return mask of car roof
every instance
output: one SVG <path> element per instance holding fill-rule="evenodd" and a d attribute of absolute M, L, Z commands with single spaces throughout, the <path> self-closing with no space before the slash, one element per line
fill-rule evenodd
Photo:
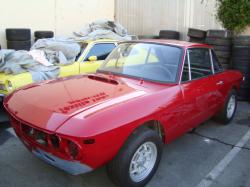
<path fill-rule="evenodd" d="M 135 40 L 131 42 L 140 42 L 153 43 L 164 44 L 177 46 L 185 48 L 198 47 L 204 47 L 211 48 L 213 47 L 207 44 L 196 43 L 184 41 L 177 40 L 173 40 L 159 39 L 145 39 L 141 40 Z"/>

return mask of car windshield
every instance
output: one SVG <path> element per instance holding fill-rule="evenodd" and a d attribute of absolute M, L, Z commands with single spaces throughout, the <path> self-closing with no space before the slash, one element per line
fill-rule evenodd
<path fill-rule="evenodd" d="M 182 54 L 182 49 L 174 46 L 165 45 L 149 43 L 122 43 L 115 49 L 111 53 L 99 69 L 99 71 L 103 72 L 107 72 L 116 74 L 130 76 L 153 81 L 174 83 L 176 82 L 179 66 L 181 60 Z"/>

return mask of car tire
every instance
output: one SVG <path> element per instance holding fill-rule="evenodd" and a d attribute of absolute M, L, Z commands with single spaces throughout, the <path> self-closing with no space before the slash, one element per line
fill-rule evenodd
<path fill-rule="evenodd" d="M 237 36 L 239 37 L 235 37 L 233 42 L 235 46 L 250 46 L 250 36 Z"/>
<path fill-rule="evenodd" d="M 196 43 L 204 43 L 205 40 L 200 38 L 190 37 L 189 40 L 189 42 Z"/>
<path fill-rule="evenodd" d="M 159 39 L 159 36 L 153 35 L 139 35 L 138 38 L 141 39 Z"/>
<path fill-rule="evenodd" d="M 242 60 L 246 59 L 244 60 L 250 60 L 250 46 L 234 46 L 233 49 L 233 57 L 239 59 L 244 59 Z"/>
<path fill-rule="evenodd" d="M 231 46 L 226 45 L 228 46 L 224 46 L 214 45 L 213 47 L 215 51 L 220 51 L 231 52 Z"/>
<path fill-rule="evenodd" d="M 159 38 L 162 39 L 170 39 L 179 40 L 180 38 L 180 33 L 178 31 L 168 30 L 160 30 L 159 34 Z"/>
<path fill-rule="evenodd" d="M 224 30 L 208 30 L 207 33 L 207 37 L 216 38 L 232 38 L 232 32 Z"/>
<path fill-rule="evenodd" d="M 227 63 L 221 63 L 221 65 L 225 71 L 226 70 L 231 69 L 231 65 Z"/>
<path fill-rule="evenodd" d="M 31 31 L 32 30 L 23 28 L 18 29 L 14 29 L 8 28 L 10 29 L 6 29 L 6 37 L 7 41 L 27 41 L 31 40 Z"/>
<path fill-rule="evenodd" d="M 220 51 L 216 50 L 218 51 L 215 50 L 215 52 L 218 58 L 230 58 L 231 56 L 231 52 L 224 51 Z"/>
<path fill-rule="evenodd" d="M 54 32 L 52 31 L 35 31 L 34 34 L 35 38 L 39 39 L 46 38 L 53 38 L 54 36 Z"/>
<path fill-rule="evenodd" d="M 189 28 L 188 30 L 188 34 L 187 34 L 189 37 L 203 39 L 206 37 L 206 31 L 201 30 L 192 28 Z"/>
<path fill-rule="evenodd" d="M 21 50 L 28 50 L 26 51 L 30 50 L 31 46 L 31 41 L 7 41 L 7 47 L 8 49 Z"/>
<path fill-rule="evenodd" d="M 207 44 L 215 45 L 224 46 L 230 46 L 231 44 L 231 39 L 223 38 L 217 38 L 207 37 L 205 41 Z"/>
<path fill-rule="evenodd" d="M 220 112 L 216 115 L 215 119 L 219 122 L 225 125 L 229 124 L 231 120 L 232 120 L 235 114 L 237 107 L 237 93 L 235 89 L 234 89 L 230 91 L 227 97 L 223 107 Z"/>
<path fill-rule="evenodd" d="M 228 58 L 218 57 L 219 62 L 222 64 L 229 64 L 230 62 L 230 60 Z"/>
<path fill-rule="evenodd" d="M 154 131 L 150 129 L 145 127 L 141 127 L 133 132 L 133 133 L 128 139 L 117 155 L 107 166 L 107 172 L 112 181 L 117 185 L 123 187 L 139 187 L 144 186 L 148 183 L 155 173 L 159 164 L 161 158 L 162 150 L 162 141 L 158 134 Z M 144 168 L 146 168 L 146 171 L 136 171 L 135 166 L 136 168 L 143 167 L 139 165 L 143 165 Z M 146 161 L 146 157 L 148 157 L 150 161 Z M 148 150 L 145 152 L 145 145 Z M 142 156 L 139 156 L 139 151 Z M 147 153 L 147 156 L 143 155 Z M 138 161 L 139 158 L 142 161 Z M 143 161 L 145 163 L 139 163 Z"/>

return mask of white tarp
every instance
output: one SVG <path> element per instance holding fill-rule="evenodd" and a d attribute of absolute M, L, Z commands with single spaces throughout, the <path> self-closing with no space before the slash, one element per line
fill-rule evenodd
<path fill-rule="evenodd" d="M 26 51 L 4 50 L 0 50 L 0 72 L 7 74 L 19 74 L 25 72 L 30 72 L 32 75 L 33 81 L 36 82 L 58 77 L 59 73 L 59 65 L 66 65 L 70 64 L 74 62 L 76 57 L 80 52 L 80 46 L 78 43 L 71 40 L 66 40 L 56 39 L 44 39 L 38 40 L 32 47 L 30 52 Z"/>
<path fill-rule="evenodd" d="M 76 32 L 74 32 L 75 36 L 79 38 L 81 40 L 88 40 L 105 39 L 124 40 L 131 40 L 131 36 L 130 35 L 129 36 L 127 31 L 123 26 L 116 22 L 107 20 L 108 19 L 100 19 L 102 20 L 97 20 L 91 23 L 84 26 L 80 31 Z"/>
<path fill-rule="evenodd" d="M 67 38 L 60 38 L 40 39 L 32 46 L 31 51 L 0 50 L 0 72 L 7 74 L 19 74 L 25 72 L 30 72 L 32 76 L 34 82 L 45 80 L 58 77 L 59 73 L 59 65 L 66 65 L 70 64 L 74 62 L 81 51 L 80 46 L 76 41 L 94 40 L 101 39 L 127 40 L 131 40 L 131 36 L 129 36 L 126 29 L 118 23 L 104 19 L 102 20 L 98 20 L 92 23 L 88 24 L 82 29 L 78 32 L 74 32 L 74 34 L 77 37 L 73 39 Z"/>

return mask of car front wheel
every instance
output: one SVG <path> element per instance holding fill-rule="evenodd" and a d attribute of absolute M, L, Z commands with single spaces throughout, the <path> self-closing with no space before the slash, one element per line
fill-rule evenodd
<path fill-rule="evenodd" d="M 162 147 L 162 141 L 158 134 L 154 131 L 150 129 L 142 127 L 135 131 L 129 138 L 116 157 L 108 164 L 107 169 L 109 175 L 112 181 L 119 186 L 123 186 L 136 187 L 144 186 L 153 176 L 156 171 L 161 157 Z"/>

